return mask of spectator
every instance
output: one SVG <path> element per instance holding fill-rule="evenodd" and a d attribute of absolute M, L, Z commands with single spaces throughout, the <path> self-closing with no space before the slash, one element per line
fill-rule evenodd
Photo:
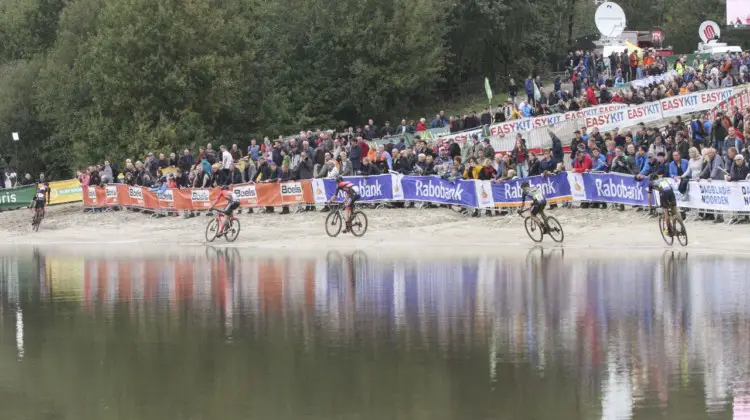
<path fill-rule="evenodd" d="M 169 167 L 178 167 L 178 159 L 176 158 L 176 154 L 173 152 L 171 152 L 169 158 L 168 163 Z"/>
<path fill-rule="evenodd" d="M 541 171 L 540 162 L 535 152 L 529 150 L 528 167 L 528 177 L 531 177 L 541 175 Z"/>
<path fill-rule="evenodd" d="M 491 159 L 487 158 L 486 160 L 485 158 L 477 176 L 477 179 L 482 180 L 491 180 L 495 179 L 497 173 L 495 169 L 493 168 Z"/>
<path fill-rule="evenodd" d="M 573 168 L 573 172 L 580 173 L 589 172 L 592 167 L 592 161 L 590 157 L 584 152 L 579 150 L 574 161 Z"/>
<path fill-rule="evenodd" d="M 357 165 L 356 170 L 354 165 L 355 161 L 353 158 L 349 158 L 346 152 L 341 152 L 339 160 L 339 169 L 340 175 L 345 176 L 353 176 L 361 170 L 361 160 L 356 160 Z M 351 150 L 354 151 L 354 146 Z"/>
<path fill-rule="evenodd" d="M 294 178 L 298 180 L 305 180 L 313 178 L 313 165 L 312 161 L 306 152 L 302 152 L 300 155 L 298 164 L 295 169 Z"/>
<path fill-rule="evenodd" d="M 481 125 L 486 126 L 492 124 L 492 116 L 488 108 L 484 108 L 484 112 L 482 113 L 480 117 L 480 121 Z"/>
<path fill-rule="evenodd" d="M 525 82 L 525 90 L 527 97 L 527 101 L 532 104 L 534 104 L 534 82 L 531 75 L 529 75 Z"/>
<path fill-rule="evenodd" d="M 711 147 L 706 149 L 706 157 L 705 161 L 706 163 L 701 172 L 700 179 L 723 180 L 723 161 L 720 155 L 717 153 L 715 148 Z"/>
<path fill-rule="evenodd" d="M 476 164 L 476 160 L 473 156 L 468 158 L 463 175 L 463 179 L 478 179 L 479 173 L 481 171 L 482 167 Z"/>
<path fill-rule="evenodd" d="M 516 144 L 514 148 L 511 153 L 511 160 L 515 166 L 516 172 L 520 178 L 528 178 L 528 171 L 527 162 L 528 151 L 526 147 L 521 140 L 516 140 Z"/>
<path fill-rule="evenodd" d="M 427 129 L 425 125 L 426 120 L 424 119 L 426 118 L 421 118 L 417 124 L 416 127 L 416 131 L 419 132 L 426 131 Z"/>
<path fill-rule="evenodd" d="M 396 134 L 401 135 L 408 134 L 412 134 L 415 132 L 414 127 L 413 125 L 407 123 L 405 119 L 401 119 L 401 124 L 397 127 L 396 132 Z"/>
<path fill-rule="evenodd" d="M 689 170 L 689 164 L 687 159 L 681 159 L 679 151 L 673 151 L 673 159 L 669 166 L 669 177 L 673 178 L 677 178 L 682 177 L 683 174 Z"/>
<path fill-rule="evenodd" d="M 689 158 L 687 168 L 688 168 L 682 176 L 683 178 L 694 179 L 696 180 L 700 178 L 701 171 L 702 169 L 703 159 L 695 146 L 689 149 Z"/>
<path fill-rule="evenodd" d="M 222 159 L 221 166 L 221 179 L 219 182 L 223 185 L 229 185 L 231 181 L 231 174 L 233 167 L 233 160 L 232 156 L 225 146 L 221 144 L 220 149 Z"/>
<path fill-rule="evenodd" d="M 592 164 L 591 171 L 603 172 L 607 172 L 608 168 L 606 162 L 605 156 L 601 154 L 600 150 L 596 148 L 591 151 L 590 157 Z"/>
<path fill-rule="evenodd" d="M 362 162 L 361 173 L 362 176 L 368 176 L 379 175 L 381 172 L 377 167 L 370 162 L 369 158 L 365 157 Z"/>
<path fill-rule="evenodd" d="M 488 158 L 489 159 L 494 160 L 496 153 L 494 149 L 491 145 L 490 140 L 486 137 L 483 141 L 484 143 L 484 147 L 483 152 L 484 158 Z"/>
<path fill-rule="evenodd" d="M 237 144 L 233 144 L 230 151 L 229 152 L 234 162 L 239 162 L 239 161 L 242 157 L 242 152 L 238 148 Z"/>
<path fill-rule="evenodd" d="M 656 173 L 661 177 L 665 178 L 670 176 L 669 171 L 669 165 L 666 161 L 666 156 L 665 152 L 660 152 L 656 154 L 657 158 L 657 162 Z"/>
<path fill-rule="evenodd" d="M 366 156 L 360 144 L 364 143 L 364 141 L 360 136 L 352 145 L 349 152 L 349 160 L 351 164 L 352 173 L 360 170 L 362 156 Z"/>
<path fill-rule="evenodd" d="M 727 135 L 722 144 L 724 146 L 721 150 L 723 156 L 726 156 L 729 149 L 732 148 L 736 148 L 736 150 L 742 150 L 742 143 L 736 135 L 736 131 L 734 127 L 730 127 L 727 131 Z"/>
<path fill-rule="evenodd" d="M 542 174 L 548 175 L 554 172 L 558 162 L 554 157 L 551 149 L 545 149 L 543 158 L 540 161 L 540 170 Z"/>
<path fill-rule="evenodd" d="M 741 154 L 737 154 L 734 158 L 734 163 L 731 170 L 729 171 L 728 175 L 725 175 L 725 179 L 727 182 L 744 181 L 748 178 L 750 171 L 748 167 L 745 163 L 744 156 Z"/>
<path fill-rule="evenodd" d="M 628 157 L 624 155 L 622 147 L 615 147 L 615 156 L 612 160 L 612 163 L 610 167 L 611 172 L 632 175 L 634 174 L 634 163 Z"/>
<path fill-rule="evenodd" d="M 251 142 L 247 150 L 249 159 L 255 162 L 257 162 L 260 155 L 261 150 L 257 143 L 257 139 L 251 139 Z"/>

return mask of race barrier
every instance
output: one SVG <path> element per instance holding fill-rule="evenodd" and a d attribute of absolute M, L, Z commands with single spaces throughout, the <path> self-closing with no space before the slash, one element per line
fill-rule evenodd
<path fill-rule="evenodd" d="M 648 206 L 648 180 L 636 180 L 635 176 L 613 173 L 565 173 L 499 182 L 472 180 L 459 180 L 453 181 L 436 176 L 406 176 L 391 174 L 366 177 L 346 177 L 360 193 L 362 202 L 389 202 L 412 201 L 486 209 L 519 207 L 522 201 L 521 183 L 527 181 L 541 190 L 550 204 L 570 201 L 583 202 L 595 202 L 641 206 Z M 169 189 L 159 192 L 149 188 L 115 184 L 102 187 L 84 187 L 84 207 L 110 207 L 115 206 L 168 211 L 206 211 L 218 194 L 220 189 Z M 267 184 L 244 184 L 232 186 L 240 201 L 241 207 L 254 207 L 323 204 L 336 192 L 336 182 L 331 179 L 315 179 L 303 181 Z M 750 182 L 698 181 L 690 181 L 686 195 L 679 194 L 677 182 L 672 179 L 679 207 L 724 212 L 750 212 Z M 2 198 L 4 208 L 28 205 L 35 190 L 15 192 L 29 197 L 24 205 L 21 198 Z M 335 200 L 342 201 L 345 194 L 339 193 Z M 658 205 L 658 194 L 655 194 L 654 205 Z"/>
<path fill-rule="evenodd" d="M 32 185 L 5 189 L 0 189 L 0 210 L 5 210 L 29 207 L 36 193 L 36 184 Z"/>
<path fill-rule="evenodd" d="M 82 189 L 79 181 L 73 178 L 72 180 L 49 182 L 50 192 L 50 205 L 62 204 L 66 203 L 79 202 L 83 200 Z"/>

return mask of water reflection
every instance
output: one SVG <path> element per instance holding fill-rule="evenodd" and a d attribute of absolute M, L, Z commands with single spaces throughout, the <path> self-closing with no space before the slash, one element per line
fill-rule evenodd
<path fill-rule="evenodd" d="M 183 254 L 153 257 L 86 257 L 64 252 L 36 252 L 0 258 L 0 389 L 2 418 L 42 418 L 49 411 L 61 418 L 92 419 L 121 418 L 463 418 L 706 418 L 709 414 L 750 420 L 750 301 L 747 260 L 668 253 L 653 256 L 635 255 L 566 255 L 563 250 L 532 249 L 526 256 L 381 260 L 362 253 L 330 253 L 314 257 L 260 257 L 244 251 L 210 248 Z"/>

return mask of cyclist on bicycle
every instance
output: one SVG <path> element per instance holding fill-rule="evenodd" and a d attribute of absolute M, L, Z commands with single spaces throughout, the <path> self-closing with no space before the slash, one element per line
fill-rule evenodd
<path fill-rule="evenodd" d="M 676 197 L 672 185 L 664 178 L 660 178 L 657 173 L 652 173 L 649 178 L 648 195 L 649 208 L 652 215 L 655 214 L 655 210 L 653 206 L 653 196 L 652 191 L 657 190 L 660 194 L 660 205 L 664 210 L 663 215 L 662 216 L 667 227 L 669 236 L 673 236 L 672 224 L 670 222 L 670 213 L 678 220 L 682 221 L 681 215 L 677 208 Z"/>
<path fill-rule="evenodd" d="M 32 204 L 32 208 L 36 211 L 41 211 L 42 217 L 44 216 L 45 211 L 45 207 L 49 204 L 50 196 L 50 192 L 49 183 L 43 180 L 37 184 L 37 190 L 34 197 Z"/>
<path fill-rule="evenodd" d="M 336 178 L 337 186 L 336 190 L 329 201 L 332 201 L 340 191 L 344 191 L 346 194 L 345 207 L 346 227 L 343 233 L 347 233 L 351 228 L 351 215 L 356 201 L 361 198 L 359 194 L 355 188 L 353 183 L 344 180 L 343 176 L 340 175 Z"/>
<path fill-rule="evenodd" d="M 240 206 L 239 200 L 234 193 L 228 186 L 225 185 L 221 187 L 219 195 L 216 200 L 212 203 L 211 208 L 213 209 L 217 203 L 223 199 L 227 200 L 226 207 L 222 210 L 217 210 L 221 213 L 218 215 L 219 223 L 219 231 L 216 236 L 222 236 L 227 225 L 232 215 L 234 210 Z"/>
<path fill-rule="evenodd" d="M 543 232 L 548 234 L 547 220 L 544 211 L 547 203 L 543 194 L 536 186 L 532 186 L 526 181 L 521 184 L 522 194 L 522 208 L 518 210 L 518 214 L 522 213 L 527 197 L 531 199 L 531 215 L 537 222 L 539 226 L 543 226 Z M 539 214 L 544 222 L 540 221 Z"/>

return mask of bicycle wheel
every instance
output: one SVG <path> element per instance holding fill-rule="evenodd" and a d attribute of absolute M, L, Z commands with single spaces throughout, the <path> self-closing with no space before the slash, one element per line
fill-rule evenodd
<path fill-rule="evenodd" d="M 219 225 L 217 220 L 216 219 L 212 219 L 208 224 L 206 230 L 206 234 L 205 234 L 207 242 L 211 242 L 215 240 L 218 233 Z"/>
<path fill-rule="evenodd" d="M 530 216 L 527 216 L 524 221 L 525 228 L 528 235 L 534 242 L 541 242 L 543 238 L 543 231 L 537 222 L 536 219 Z"/>
<path fill-rule="evenodd" d="M 679 243 L 683 246 L 688 246 L 688 236 L 684 224 L 681 220 L 675 219 L 673 221 L 673 231 Z"/>
<path fill-rule="evenodd" d="M 336 237 L 340 232 L 342 228 L 342 219 L 340 215 L 339 211 L 332 211 L 327 217 L 325 222 L 325 226 L 326 232 L 330 237 Z"/>
<path fill-rule="evenodd" d="M 368 227 L 368 221 L 366 216 L 363 212 L 359 211 L 355 211 L 352 215 L 351 224 L 351 231 L 354 236 L 359 237 L 363 236 L 366 232 Z"/>
<path fill-rule="evenodd" d="M 662 237 L 667 244 L 668 245 L 672 245 L 674 241 L 674 236 L 670 236 L 668 230 L 667 226 L 665 225 L 663 217 L 659 216 L 658 218 L 659 222 L 659 229 L 661 233 Z"/>
<path fill-rule="evenodd" d="M 547 218 L 547 225 L 549 229 L 548 233 L 552 239 L 556 242 L 561 243 L 564 238 L 564 234 L 563 229 L 561 225 L 558 220 L 551 216 Z"/>
<path fill-rule="evenodd" d="M 240 231 L 240 221 L 237 219 L 232 219 L 229 226 L 224 235 L 227 242 L 234 242 L 238 238 Z"/>
<path fill-rule="evenodd" d="M 39 213 L 37 212 L 36 212 L 33 218 L 32 223 L 32 227 L 33 231 L 38 231 L 40 223 L 41 223 L 41 217 Z"/>

